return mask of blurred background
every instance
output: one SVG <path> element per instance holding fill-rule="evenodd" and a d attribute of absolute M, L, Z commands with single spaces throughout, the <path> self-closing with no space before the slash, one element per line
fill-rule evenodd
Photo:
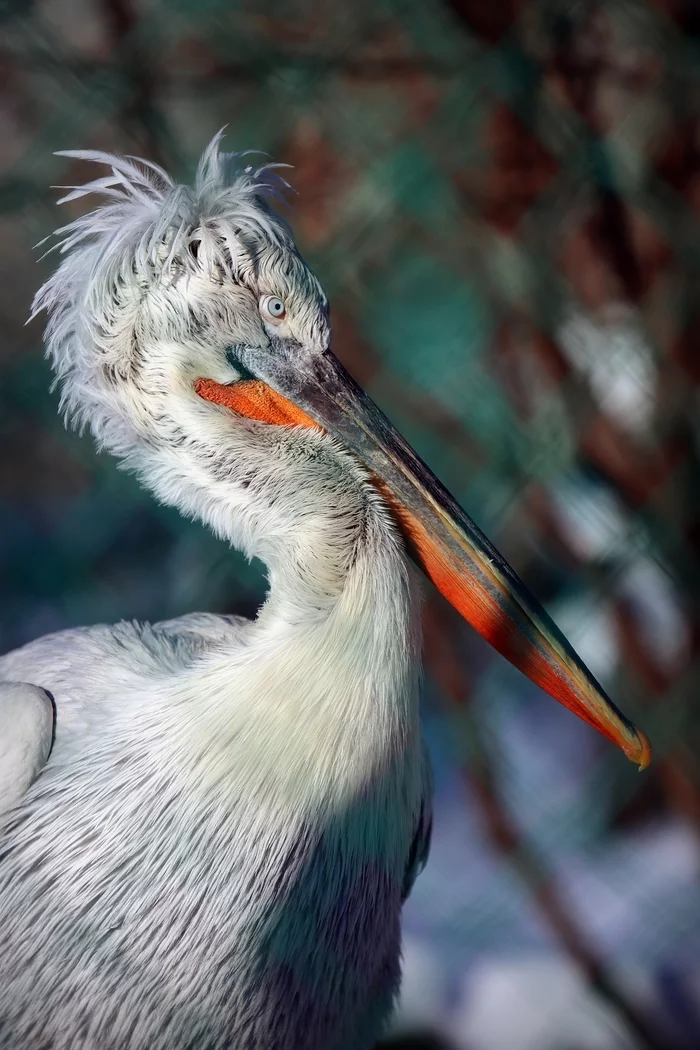
<path fill-rule="evenodd" d="M 207 140 L 225 123 L 229 149 L 257 148 L 294 165 L 296 237 L 333 302 L 335 351 L 522 575 L 620 706 L 649 733 L 655 764 L 641 776 L 614 748 L 541 693 L 488 648 L 426 584 L 425 718 L 438 778 L 432 857 L 405 910 L 405 982 L 393 1046 L 489 1050 L 599 1050 L 700 1047 L 700 731 L 698 633 L 700 588 L 700 4 L 697 0 L 581 2 L 542 0 L 0 0 L 0 549 L 2 650 L 70 625 L 131 618 L 158 620 L 198 609 L 254 613 L 265 593 L 264 572 L 149 497 L 86 439 L 64 431 L 42 352 L 40 321 L 24 327 L 33 294 L 51 266 L 33 246 L 75 211 L 56 211 L 50 185 L 83 181 L 86 167 L 52 155 L 59 148 L 95 148 L 143 155 L 188 179 Z"/>

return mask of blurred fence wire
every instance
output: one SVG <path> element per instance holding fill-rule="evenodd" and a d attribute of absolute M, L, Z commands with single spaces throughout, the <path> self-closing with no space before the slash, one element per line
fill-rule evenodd
<path fill-rule="evenodd" d="M 548 950 L 572 959 L 622 1019 L 595 1042 L 543 1028 L 528 1043 L 474 1023 L 480 1008 L 474 984 L 447 1026 L 452 1038 L 483 1047 L 700 1046 L 700 907 L 697 890 L 700 819 L 700 549 L 700 8 L 694 0 L 502 0 L 353 0 L 0 0 L 0 279 L 2 648 L 68 625 L 131 617 L 161 619 L 198 607 L 253 612 L 264 593 L 261 574 L 197 526 L 156 505 L 85 440 L 63 431 L 37 324 L 24 328 L 32 295 L 51 263 L 37 263 L 33 245 L 60 223 L 48 185 L 80 182 L 87 174 L 80 163 L 53 156 L 61 148 L 95 148 L 146 156 L 186 179 L 209 138 L 224 124 L 230 149 L 256 148 L 294 165 L 296 237 L 332 299 L 335 350 L 544 601 L 602 683 L 653 739 L 656 763 L 641 778 L 607 745 L 534 692 L 468 633 L 432 594 L 426 604 L 426 715 L 438 766 L 436 853 L 407 911 L 408 942 L 429 944 L 451 972 L 471 972 L 483 956 Z M 641 986 L 613 976 L 630 960 L 647 974 Z M 463 883 L 454 858 L 475 874 Z"/>

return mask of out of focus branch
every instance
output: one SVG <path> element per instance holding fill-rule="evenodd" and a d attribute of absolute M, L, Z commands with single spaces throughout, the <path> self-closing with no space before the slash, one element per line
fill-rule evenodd
<path fill-rule="evenodd" d="M 132 85 L 133 91 L 124 113 L 124 121 L 131 129 L 139 143 L 152 160 L 163 163 L 165 159 L 162 155 L 160 125 L 162 119 L 157 110 L 153 99 L 155 86 L 152 64 L 139 37 L 139 13 L 131 0 L 101 0 L 102 7 L 113 38 L 113 50 L 126 81 Z"/>
<path fill-rule="evenodd" d="M 674 674 L 662 667 L 642 636 L 640 625 L 626 602 L 612 595 L 612 607 L 617 626 L 623 660 L 626 666 L 633 669 L 649 701 L 658 703 L 673 689 L 683 687 L 690 691 L 694 678 L 693 669 L 697 645 L 691 644 L 687 663 Z M 686 742 L 672 745 L 668 753 L 650 766 L 649 775 L 657 778 L 670 809 L 683 818 L 691 820 L 700 832 L 700 785 L 697 781 L 697 760 Z M 545 490 L 538 486 L 529 490 L 527 503 L 538 532 L 546 542 L 550 550 L 556 550 L 567 563 L 597 586 L 596 572 L 592 567 L 584 563 L 572 546 L 566 533 L 560 526 Z"/>
<path fill-rule="evenodd" d="M 590 983 L 613 1007 L 646 1050 L 669 1050 L 668 1040 L 656 1033 L 648 1021 L 617 985 L 562 898 L 555 879 L 543 858 L 536 853 L 501 802 L 496 777 L 485 747 L 479 743 L 477 726 L 473 722 L 472 729 L 476 742 L 470 765 L 462 768 L 462 775 L 479 802 L 486 831 L 493 846 L 518 874 L 536 902 L 541 914 L 564 951 L 584 973 Z M 450 705 L 462 710 L 469 707 L 471 691 L 468 671 L 458 655 L 452 617 L 442 603 L 436 597 L 427 604 L 424 619 L 426 662 L 431 674 Z"/>

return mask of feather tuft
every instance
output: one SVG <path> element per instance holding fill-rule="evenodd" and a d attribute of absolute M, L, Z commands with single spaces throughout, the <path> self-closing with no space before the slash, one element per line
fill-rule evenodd
<path fill-rule="evenodd" d="M 275 208 L 284 203 L 291 187 L 272 164 L 251 165 L 250 152 L 228 153 L 220 150 L 223 129 L 210 141 L 199 162 L 193 187 L 178 185 L 164 169 L 150 161 L 93 150 L 63 150 L 56 155 L 106 166 L 110 171 L 81 185 L 60 186 L 65 192 L 57 203 L 65 204 L 96 194 L 102 201 L 96 208 L 57 230 L 46 254 L 57 252 L 63 260 L 35 296 L 29 320 L 47 311 L 46 351 L 56 373 L 65 418 L 80 429 L 89 424 L 98 441 L 117 449 L 120 444 L 113 408 L 113 396 L 101 380 L 107 369 L 120 367 L 115 348 L 115 332 L 125 340 L 149 291 L 177 278 L 187 279 L 207 266 L 211 274 L 234 276 L 236 251 L 243 241 L 254 254 L 262 245 L 295 250 L 289 226 Z M 203 250 L 191 250 L 197 240 Z"/>

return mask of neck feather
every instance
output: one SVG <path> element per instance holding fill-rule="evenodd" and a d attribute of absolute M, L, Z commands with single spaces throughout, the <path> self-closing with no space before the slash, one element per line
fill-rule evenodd
<path fill-rule="evenodd" d="M 293 807 L 309 802 L 311 782 L 322 796 L 365 790 L 369 779 L 386 777 L 392 764 L 402 765 L 408 753 L 415 759 L 418 731 L 419 634 L 416 596 L 402 546 L 387 508 L 358 465 L 324 434 L 238 421 L 227 428 L 228 418 L 208 405 L 196 437 L 140 469 L 159 496 L 204 519 L 221 536 L 267 564 L 271 591 L 244 645 L 210 654 L 183 683 L 183 699 L 190 700 L 192 716 L 179 722 L 185 732 L 199 736 L 209 778 L 228 775 L 232 745 L 247 767 L 246 777 L 264 786 L 284 781 L 282 794 Z"/>

